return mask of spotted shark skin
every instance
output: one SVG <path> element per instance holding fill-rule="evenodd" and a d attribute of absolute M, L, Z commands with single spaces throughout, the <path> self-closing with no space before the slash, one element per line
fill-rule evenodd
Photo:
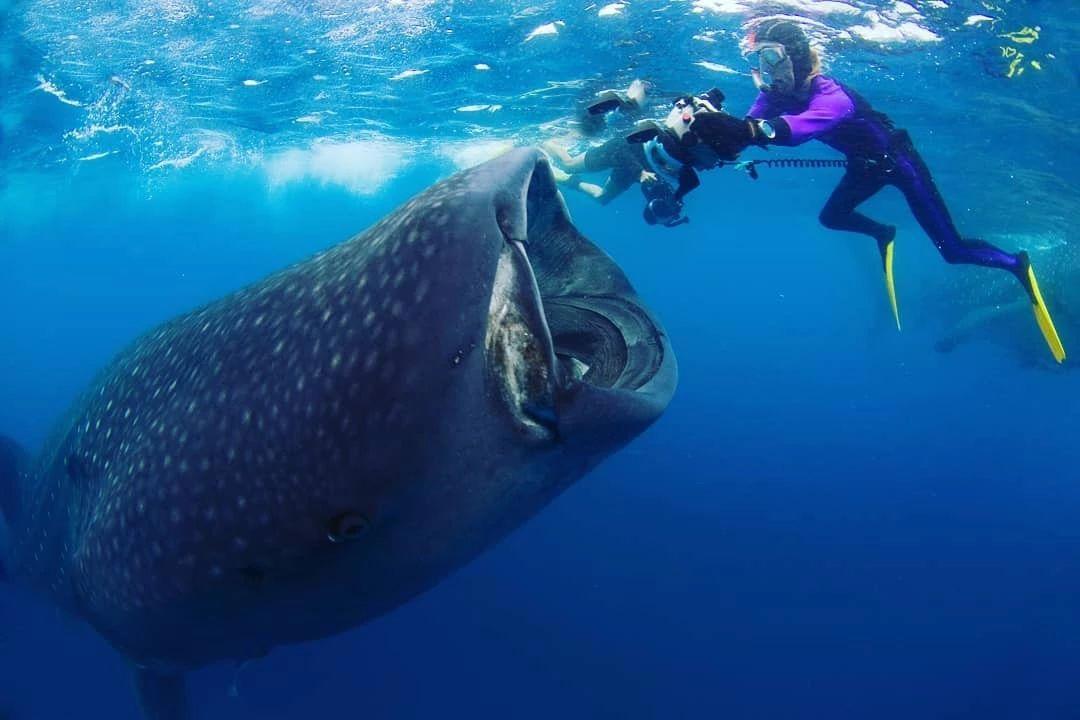
<path fill-rule="evenodd" d="M 152 330 L 119 354 L 79 399 L 34 461 L 8 443 L 0 447 L 0 489 L 7 572 L 89 623 L 134 665 L 137 693 L 146 718 L 189 718 L 182 673 L 210 662 L 260 657 L 277 645 L 306 641 L 344 631 L 399 606 L 491 546 L 659 417 L 676 388 L 677 369 L 667 337 L 613 261 L 574 229 L 540 152 L 521 148 L 435 185 L 357 237 Z"/>

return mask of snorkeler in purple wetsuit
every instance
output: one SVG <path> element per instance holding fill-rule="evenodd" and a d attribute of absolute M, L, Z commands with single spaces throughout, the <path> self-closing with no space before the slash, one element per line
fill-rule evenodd
<path fill-rule="evenodd" d="M 931 175 L 906 131 L 895 128 L 889 117 L 873 109 L 862 97 L 832 78 L 819 74 L 818 58 L 801 28 L 791 21 L 768 20 L 758 25 L 746 40 L 745 55 L 753 67 L 752 74 L 760 93 L 741 124 L 720 117 L 708 133 L 702 123 L 695 122 L 693 129 L 711 141 L 722 140 L 741 149 L 753 144 L 795 146 L 816 139 L 846 155 L 847 171 L 821 211 L 819 220 L 827 228 L 865 234 L 875 239 L 881 253 L 889 295 L 898 328 L 900 324 L 892 268 L 895 227 L 878 223 L 855 209 L 889 184 L 901 190 L 914 216 L 948 263 L 966 263 L 1007 270 L 1017 277 L 1030 297 L 1038 324 L 1057 362 L 1062 362 L 1066 355 L 1045 305 L 1026 252 L 1011 254 L 982 240 L 963 238 L 958 232 Z"/>

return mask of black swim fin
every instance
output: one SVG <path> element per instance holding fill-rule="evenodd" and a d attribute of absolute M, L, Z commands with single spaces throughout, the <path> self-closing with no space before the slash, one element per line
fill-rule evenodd
<path fill-rule="evenodd" d="M 662 133 L 665 129 L 662 125 L 653 120 L 642 120 L 637 123 L 632 131 L 626 135 L 627 142 L 633 144 L 640 144 L 645 143 L 655 138 Z"/>
<path fill-rule="evenodd" d="M 140 708 L 146 720 L 190 720 L 190 712 L 184 675 L 180 674 L 165 674 L 156 672 L 147 668 L 135 667 L 134 672 L 134 684 Z"/>
<path fill-rule="evenodd" d="M 597 94 L 597 98 L 586 106 L 586 111 L 590 116 L 602 115 L 617 110 L 637 110 L 637 103 L 621 93 L 613 90 L 605 90 Z"/>

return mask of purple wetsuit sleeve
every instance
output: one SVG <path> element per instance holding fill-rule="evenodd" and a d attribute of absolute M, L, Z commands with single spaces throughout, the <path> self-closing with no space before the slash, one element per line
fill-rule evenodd
<path fill-rule="evenodd" d="M 760 92 L 747 113 L 747 117 L 758 119 L 765 119 L 771 114 L 769 111 L 769 102 L 766 93 Z"/>
<path fill-rule="evenodd" d="M 780 116 L 790 129 L 790 134 L 784 138 L 782 144 L 789 145 L 798 145 L 826 133 L 854 114 L 855 110 L 854 103 L 838 84 L 831 82 L 815 82 L 814 91 L 805 110 L 794 114 L 784 114 Z"/>

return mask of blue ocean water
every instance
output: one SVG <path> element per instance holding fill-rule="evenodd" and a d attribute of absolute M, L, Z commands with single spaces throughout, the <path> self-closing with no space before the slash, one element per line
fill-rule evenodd
<path fill-rule="evenodd" d="M 818 227 L 816 216 L 840 170 L 764 168 L 756 181 L 732 169 L 713 170 L 687 203 L 688 224 L 672 229 L 646 226 L 636 190 L 604 208 L 570 192 L 566 199 L 577 226 L 615 258 L 665 325 L 681 364 L 679 393 L 659 422 L 505 541 L 430 592 L 375 622 L 329 640 L 281 649 L 239 670 L 220 664 L 194 674 L 191 693 L 198 718 L 382 717 L 1080 718 L 1080 470 L 1080 374 L 1050 358 L 1015 281 L 987 269 L 945 266 L 893 189 L 869 201 L 868 213 L 899 226 L 896 271 L 905 331 L 894 330 L 872 244 Z M 801 17 L 821 47 L 827 67 L 911 132 L 965 234 L 1030 252 L 1067 348 L 1080 354 L 1080 256 L 1074 223 L 1078 209 L 1078 21 L 1067 2 L 752 2 L 392 2 L 26 1 L 2 5 L 0 182 L 0 431 L 34 448 L 94 374 L 140 332 L 352 235 L 435 181 L 510 146 L 554 138 L 586 147 L 572 132 L 575 106 L 598 90 L 647 78 L 653 115 L 678 91 L 720 86 L 737 114 L 754 98 L 736 47 L 745 21 L 769 13 Z M 125 662 L 90 630 L 22 591 L 0 585 L 0 718 L 138 717 Z M 812 145 L 768 157 L 832 157 Z"/>

